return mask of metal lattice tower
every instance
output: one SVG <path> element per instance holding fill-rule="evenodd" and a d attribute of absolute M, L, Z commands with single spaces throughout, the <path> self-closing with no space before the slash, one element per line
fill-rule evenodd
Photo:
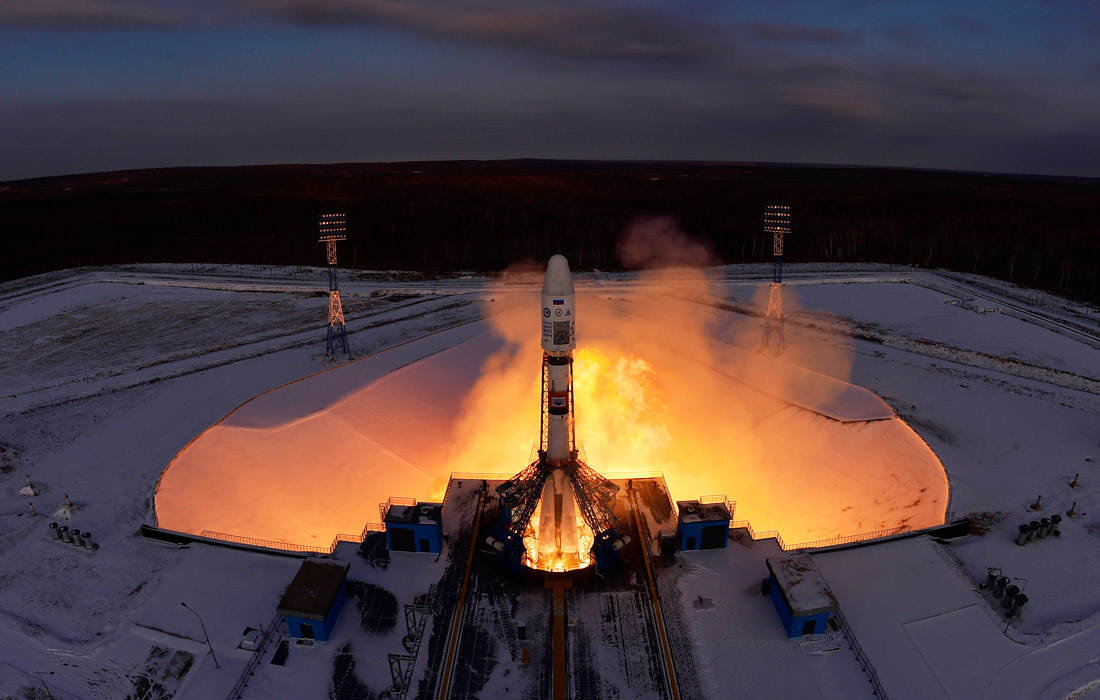
<path fill-rule="evenodd" d="M 562 463 L 551 463 L 547 455 L 547 441 L 546 408 L 550 405 L 549 384 L 547 375 L 548 357 L 544 353 L 542 391 L 542 426 L 537 460 L 497 488 L 502 508 L 502 516 L 492 534 L 504 547 L 502 553 L 514 568 L 519 568 L 524 552 L 523 538 L 540 501 L 546 480 L 555 469 L 563 469 L 572 487 L 575 500 L 585 521 L 593 532 L 594 539 L 592 549 L 597 561 L 597 569 L 601 570 L 617 559 L 618 550 L 614 543 L 622 538 L 625 533 L 613 510 L 613 504 L 620 487 L 607 479 L 586 464 L 582 458 L 576 444 L 574 422 L 569 437 L 569 458 Z M 570 401 L 574 395 L 571 385 L 569 393 Z"/>
<path fill-rule="evenodd" d="M 352 357 L 347 338 L 345 322 L 337 278 L 337 260 L 336 243 L 346 240 L 345 214 L 323 214 L 318 217 L 318 241 L 326 244 L 329 288 L 329 302 L 328 325 L 326 344 L 326 353 L 331 360 L 334 356 L 334 346 L 338 345 L 349 358 Z"/>
<path fill-rule="evenodd" d="M 782 271 L 784 238 L 790 231 L 790 207 L 783 205 L 770 205 L 765 208 L 764 217 L 764 231 L 773 233 L 773 280 L 771 286 L 764 328 L 763 346 L 768 346 L 774 337 L 776 343 L 776 352 L 781 351 L 785 346 L 785 332 L 782 293 Z"/>

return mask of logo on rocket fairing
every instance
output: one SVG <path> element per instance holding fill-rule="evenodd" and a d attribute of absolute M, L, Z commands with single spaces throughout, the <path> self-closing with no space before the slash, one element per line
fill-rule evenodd
<path fill-rule="evenodd" d="M 551 311 L 548 307 L 544 307 L 543 313 L 544 317 L 548 317 L 547 318 L 551 315 Z"/>
<path fill-rule="evenodd" d="M 553 337 L 553 345 L 568 345 L 570 342 L 570 330 L 568 321 L 557 321 L 553 323 L 552 337 Z"/>

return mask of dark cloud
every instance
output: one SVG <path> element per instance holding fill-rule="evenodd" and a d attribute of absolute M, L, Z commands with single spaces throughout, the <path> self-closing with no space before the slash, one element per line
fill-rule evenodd
<path fill-rule="evenodd" d="M 943 20 L 944 25 L 949 29 L 962 35 L 974 38 L 985 37 L 988 33 L 988 29 L 985 24 L 974 18 L 966 16 L 957 15 L 948 17 Z"/>
<path fill-rule="evenodd" d="M 908 93 L 919 98 L 931 98 L 934 102 L 943 104 L 982 103 L 1003 108 L 1014 102 L 1026 102 L 1031 90 L 1022 87 L 1015 81 L 1007 80 L 996 75 L 965 68 L 955 69 L 945 69 L 913 63 L 891 63 L 883 66 L 879 80 L 894 90 Z"/>
<path fill-rule="evenodd" d="M 387 27 L 434 38 L 564 57 L 652 62 L 698 62 L 730 53 L 729 38 L 719 27 L 656 8 L 577 0 L 460 0 L 442 3 L 431 0 L 205 0 L 5 0 L 0 6 L 0 26 L 35 26 L 93 30 L 102 28 L 257 22 L 272 19 L 300 25 L 358 25 Z"/>
<path fill-rule="evenodd" d="M 190 13 L 175 8 L 142 1 L 128 2 L 109 0 L 5 0 L 0 5 L 0 26 L 49 27 L 77 29 L 107 29 L 178 26 L 190 18 Z"/>
<path fill-rule="evenodd" d="M 496 0 L 470 0 L 442 3 L 426 0 L 226 0 L 249 7 L 254 12 L 304 24 L 365 24 L 385 26 L 440 38 L 567 57 L 645 61 L 697 61 L 707 59 L 725 51 L 723 38 L 715 28 L 684 16 L 638 6 L 592 2 L 553 0 L 504 1 Z"/>
<path fill-rule="evenodd" d="M 808 110 L 821 116 L 841 121 L 852 122 L 879 123 L 888 117 L 882 101 L 872 88 L 861 85 L 833 86 L 806 84 L 788 86 L 783 92 L 780 101 L 790 106 Z"/>
<path fill-rule="evenodd" d="M 651 4 L 630 5 L 613 0 L 207 0 L 0 0 L 0 25 L 79 28 L 247 26 L 258 34 L 287 24 L 378 28 L 419 40 L 399 42 L 392 76 L 386 67 L 345 76 L 378 56 L 368 47 L 306 98 L 311 80 L 277 71 L 257 76 L 246 63 L 228 66 L 257 83 L 252 92 L 232 90 L 204 69 L 186 86 L 135 87 L 132 100 L 74 102 L 61 87 L 47 105 L 36 90 L 0 93 L 0 177 L 160 165 L 518 157 L 737 160 L 873 164 L 1096 175 L 1096 167 L 1068 144 L 1091 136 L 1079 127 L 1070 138 L 1039 137 L 1044 124 L 1085 124 L 1098 108 L 1088 91 L 1061 92 L 1058 85 L 1021 80 L 1011 66 L 998 67 L 987 62 L 953 63 L 937 54 L 932 32 L 945 24 L 889 26 L 885 37 L 908 52 L 863 42 L 860 33 L 813 26 L 811 22 L 737 23 L 716 17 L 709 21 Z M 303 76 L 325 75 L 327 57 L 302 53 Z M 1035 144 L 1018 151 L 1034 159 L 1029 167 L 1003 144 L 1018 137 L 1023 144 L 1048 143 L 1049 156 Z M 307 40 L 314 48 L 331 35 L 354 43 L 354 32 L 316 32 Z M 196 31 L 178 41 L 202 52 L 210 36 Z M 955 16 L 955 32 L 986 32 L 979 22 Z M 1094 53 L 1075 63 L 1082 75 L 1096 76 Z M 437 74 L 430 61 L 453 58 L 456 68 Z M 493 79 L 464 66 L 492 64 Z M 424 80 L 411 79 L 426 53 Z"/>
<path fill-rule="evenodd" d="M 827 27 L 780 23 L 766 23 L 754 22 L 743 25 L 747 32 L 753 37 L 764 41 L 778 43 L 839 45 L 853 45 L 861 43 L 862 39 L 858 31 L 848 31 Z"/>
<path fill-rule="evenodd" d="M 886 36 L 894 43 L 904 48 L 909 49 L 917 48 L 923 44 L 923 40 L 915 27 L 909 24 L 902 24 L 900 23 L 889 26 L 886 31 Z"/>

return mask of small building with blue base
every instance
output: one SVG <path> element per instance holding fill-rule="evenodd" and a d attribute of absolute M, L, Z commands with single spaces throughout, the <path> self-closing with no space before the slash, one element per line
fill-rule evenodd
<path fill-rule="evenodd" d="M 838 603 L 813 561 L 808 555 L 801 554 L 792 556 L 768 558 L 766 564 L 770 572 L 768 592 L 789 638 L 795 638 L 810 634 L 824 634 L 829 619 L 838 609 Z"/>
<path fill-rule="evenodd" d="M 393 551 L 426 552 L 437 553 L 441 551 L 443 540 L 442 503 L 414 503 L 410 505 L 394 503 L 392 498 L 387 504 L 384 518 L 388 550 Z"/>
<path fill-rule="evenodd" d="M 711 503 L 703 503 L 694 500 L 690 501 L 677 501 L 678 514 L 677 537 L 681 551 L 719 548 L 726 548 L 729 539 L 728 532 L 732 515 L 725 502 Z"/>
<path fill-rule="evenodd" d="M 347 600 L 346 579 L 351 564 L 312 559 L 306 559 L 291 582 L 278 606 L 277 613 L 284 616 L 291 638 L 327 641 Z"/>

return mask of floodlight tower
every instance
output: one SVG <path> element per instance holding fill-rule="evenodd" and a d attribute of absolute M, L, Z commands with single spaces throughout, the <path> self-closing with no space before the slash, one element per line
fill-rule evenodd
<path fill-rule="evenodd" d="M 776 342 L 776 352 L 781 351 L 785 346 L 785 333 L 782 294 L 782 272 L 784 237 L 790 230 L 790 207 L 783 205 L 770 205 L 765 208 L 764 217 L 764 230 L 773 234 L 773 280 L 771 286 L 764 328 L 763 346 L 768 346 L 774 336 Z"/>
<path fill-rule="evenodd" d="M 326 243 L 329 287 L 329 307 L 326 352 L 331 360 L 334 355 L 334 346 L 338 344 L 350 359 L 351 354 L 347 338 L 345 322 L 337 279 L 337 260 L 336 243 L 346 240 L 345 214 L 323 214 L 318 217 L 319 242 Z"/>

